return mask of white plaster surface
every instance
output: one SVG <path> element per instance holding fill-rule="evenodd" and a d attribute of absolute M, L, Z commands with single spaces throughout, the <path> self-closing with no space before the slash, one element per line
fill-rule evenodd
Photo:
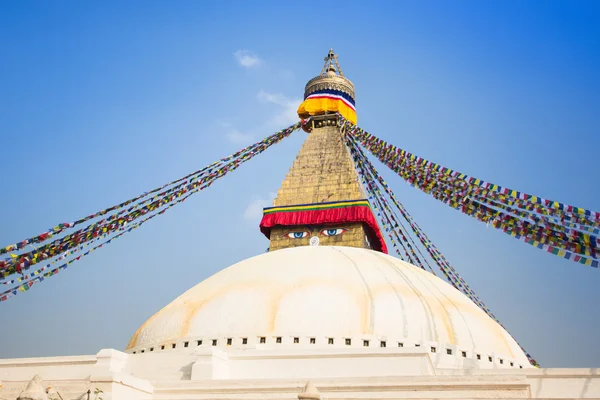
<path fill-rule="evenodd" d="M 372 339 L 371 346 L 379 346 L 381 340 L 395 347 L 399 341 L 408 346 L 420 345 L 437 348 L 436 363 L 449 367 L 458 366 L 455 357 L 445 358 L 447 349 L 452 349 L 454 355 L 465 351 L 469 360 L 475 359 L 478 353 L 485 360 L 492 355 L 493 363 L 480 363 L 479 368 L 494 368 L 514 363 L 515 367 L 529 365 L 525 355 L 511 336 L 464 295 L 436 276 L 401 260 L 375 251 L 350 247 L 308 246 L 280 250 L 250 258 L 223 270 L 190 289 L 149 319 L 133 336 L 128 347 L 128 352 L 155 351 L 164 345 L 168 351 L 176 343 L 179 350 L 187 340 L 191 352 L 198 339 L 207 345 L 218 339 L 217 346 L 226 346 L 229 338 L 233 346 L 240 346 L 244 337 L 249 347 L 255 347 L 264 336 L 267 345 L 291 345 L 295 336 L 303 346 L 312 337 L 316 339 L 315 347 L 329 347 L 328 338 L 335 338 L 333 346 L 344 346 L 344 338 L 352 338 L 353 345 L 361 347 L 363 339 Z M 279 336 L 282 343 L 274 343 Z"/>
<path fill-rule="evenodd" d="M 1 360 L 0 365 L 1 386 L 0 399 L 15 400 L 42 366 L 53 374 L 51 379 L 40 374 L 45 385 L 49 386 L 65 400 L 87 400 L 87 390 L 101 389 L 103 400 L 189 400 L 212 399 L 252 400 L 257 399 L 297 399 L 307 382 L 311 381 L 323 399 L 523 399 L 600 399 L 600 371 L 592 369 L 435 369 L 428 352 L 399 349 L 390 352 L 380 349 L 373 349 L 367 352 L 340 349 L 303 351 L 213 349 L 209 348 L 190 354 L 183 353 L 130 355 L 113 350 L 102 350 L 96 356 Z M 189 369 L 190 374 L 156 374 L 157 365 L 161 365 L 167 370 Z M 93 364 L 81 361 L 95 359 Z M 190 365 L 191 355 L 195 361 Z"/>
<path fill-rule="evenodd" d="M 0 360 L 0 400 L 16 400 L 36 374 L 40 376 L 52 399 L 89 400 L 94 400 L 94 391 L 100 388 L 102 400 L 218 400 L 299 399 L 308 381 L 312 398 L 349 400 L 374 399 L 600 399 L 600 369 L 536 369 L 528 366 L 526 358 L 511 337 L 466 297 L 435 276 L 392 257 L 363 249 L 332 247 L 302 247 L 269 253 L 239 263 L 198 284 L 166 307 L 139 329 L 126 353 L 106 348 L 91 356 L 55 357 Z"/>

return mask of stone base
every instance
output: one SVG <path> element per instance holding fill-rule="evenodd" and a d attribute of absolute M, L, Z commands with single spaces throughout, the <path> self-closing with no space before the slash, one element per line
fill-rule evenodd
<path fill-rule="evenodd" d="M 132 355 L 113 350 L 103 350 L 95 356 L 0 360 L 0 399 L 15 400 L 35 375 L 40 375 L 45 385 L 51 386 L 63 399 L 87 400 L 87 391 L 91 393 L 90 399 L 94 399 L 94 391 L 100 388 L 102 400 L 126 400 L 273 399 L 298 399 L 309 379 L 323 399 L 521 399 L 526 398 L 549 399 L 600 399 L 600 372 L 596 369 L 452 369 L 434 368 L 429 353 L 413 349 L 396 349 L 392 352 L 379 349 L 367 352 L 354 350 L 311 351 L 259 349 L 229 351 L 215 348 L 202 348 L 194 353 L 146 354 Z"/>

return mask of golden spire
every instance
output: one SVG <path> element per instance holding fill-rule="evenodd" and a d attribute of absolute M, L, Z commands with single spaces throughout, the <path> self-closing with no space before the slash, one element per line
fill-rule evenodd
<path fill-rule="evenodd" d="M 338 124 L 337 105 L 349 108 L 348 104 L 354 101 L 354 87 L 351 81 L 343 77 L 336 55 L 330 50 L 320 75 L 307 82 L 305 93 L 305 103 L 313 101 L 325 106 L 322 110 L 317 107 L 312 107 L 311 119 L 307 128 L 310 132 L 280 188 L 272 207 L 265 209 L 261 229 L 270 239 L 270 250 L 309 245 L 333 245 L 385 249 L 379 228 L 370 209 L 351 156 L 343 140 L 343 133 Z M 306 109 L 310 109 L 312 103 L 307 105 Z"/>
<path fill-rule="evenodd" d="M 325 63 L 323 68 L 321 72 L 321 76 L 325 74 L 326 70 L 329 71 L 331 70 L 335 72 L 336 70 L 339 71 L 339 75 L 343 77 L 344 76 L 338 61 L 338 56 L 334 53 L 333 49 L 330 49 L 328 55 L 324 58 Z M 335 67 L 334 65 L 335 62 Z"/>
<path fill-rule="evenodd" d="M 298 113 L 301 118 L 305 119 L 311 116 L 330 113 L 338 113 L 342 115 L 352 123 L 356 123 L 355 95 L 355 91 L 353 83 L 343 75 L 341 68 L 336 55 L 331 49 L 327 56 L 321 73 L 307 82 L 304 93 L 304 102 L 299 106 Z"/>

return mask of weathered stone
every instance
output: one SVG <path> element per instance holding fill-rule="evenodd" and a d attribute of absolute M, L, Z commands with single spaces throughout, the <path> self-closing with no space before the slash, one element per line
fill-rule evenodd
<path fill-rule="evenodd" d="M 24 391 L 20 395 L 17 400 L 49 400 L 42 380 L 39 375 L 35 375 L 31 381 L 28 384 Z"/>
<path fill-rule="evenodd" d="M 321 400 L 321 398 L 320 394 L 318 390 L 312 383 L 313 382 L 308 381 L 303 390 L 299 395 L 298 393 L 298 399 L 301 400 Z"/>
<path fill-rule="evenodd" d="M 314 204 L 339 201 L 366 199 L 365 195 L 354 167 L 354 163 L 342 139 L 342 133 L 337 126 L 326 126 L 313 129 L 304 143 L 284 181 L 274 201 L 274 206 L 285 206 L 303 204 Z M 350 230 L 340 236 L 320 237 L 320 245 L 346 246 L 364 248 L 369 248 L 366 239 L 366 232 L 363 223 L 350 223 L 337 226 Z M 291 227 L 276 227 L 271 230 L 270 241 L 270 251 L 292 247 L 305 246 L 309 245 L 310 237 L 299 239 L 290 239 L 284 235 L 293 230 Z M 324 228 L 317 226 L 304 227 L 312 231 Z"/>

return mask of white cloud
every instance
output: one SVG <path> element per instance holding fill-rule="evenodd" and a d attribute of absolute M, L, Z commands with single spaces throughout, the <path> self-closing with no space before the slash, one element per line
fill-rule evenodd
<path fill-rule="evenodd" d="M 269 128 L 281 129 L 286 126 L 298 121 L 297 109 L 302 101 L 301 99 L 291 99 L 279 93 L 276 94 L 267 92 L 261 90 L 257 95 L 258 101 L 275 104 L 279 108 L 272 114 L 273 116 L 268 120 L 267 124 Z"/>
<path fill-rule="evenodd" d="M 286 97 L 281 94 L 274 94 L 266 92 L 262 90 L 257 94 L 257 98 L 261 101 L 269 102 L 280 105 L 285 105 L 288 101 Z"/>
<path fill-rule="evenodd" d="M 236 145 L 247 146 L 251 144 L 255 141 L 254 135 L 252 133 L 240 131 L 232 124 L 226 121 L 217 121 L 217 124 L 223 129 L 223 133 L 225 137 L 231 143 Z"/>
<path fill-rule="evenodd" d="M 257 55 L 247 50 L 239 50 L 234 53 L 234 55 L 240 65 L 246 68 L 251 68 L 260 66 L 263 62 Z"/>
<path fill-rule="evenodd" d="M 228 122 L 218 122 L 223 129 L 225 138 L 231 143 L 242 146 L 248 146 L 258 139 L 264 137 L 265 135 L 284 128 L 298 121 L 297 109 L 302 100 L 300 99 L 291 99 L 279 93 L 271 93 L 261 90 L 257 93 L 257 98 L 259 102 L 267 105 L 269 109 L 268 111 L 269 117 L 262 123 L 255 124 L 250 131 L 240 131 L 232 124 Z"/>
<path fill-rule="evenodd" d="M 227 138 L 231 143 L 241 145 L 247 146 L 253 143 L 253 135 L 251 134 L 242 132 L 234 128 L 230 128 L 225 134 Z"/>
<path fill-rule="evenodd" d="M 267 207 L 272 206 L 272 203 L 276 196 L 276 193 L 272 192 L 265 197 L 259 196 L 255 196 L 246 209 L 244 213 L 244 219 L 248 221 L 258 221 L 262 218 L 263 212 L 263 208 Z"/>

